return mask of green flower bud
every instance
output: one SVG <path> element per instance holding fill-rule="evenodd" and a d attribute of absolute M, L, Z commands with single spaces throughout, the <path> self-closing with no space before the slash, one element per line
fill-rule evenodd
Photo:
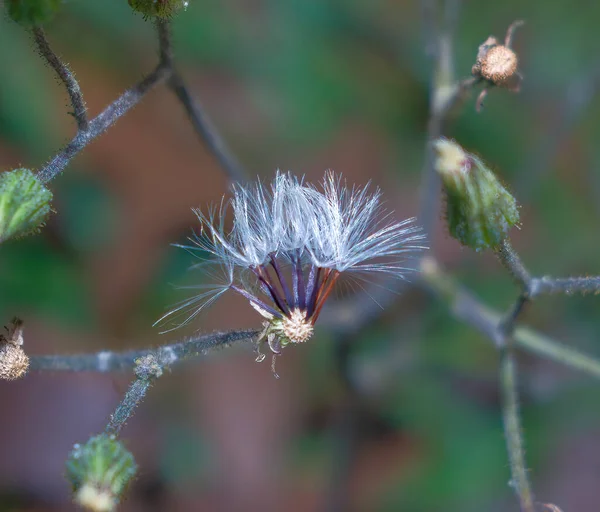
<path fill-rule="evenodd" d="M 49 21 L 59 9 L 63 0 L 5 0 L 8 15 L 15 21 L 20 24 L 25 26 L 40 25 Z"/>
<path fill-rule="evenodd" d="M 186 9 L 189 3 L 189 0 L 128 0 L 129 5 L 135 10 L 142 13 L 146 17 L 151 17 L 168 18 L 175 14 L 182 9 Z"/>
<path fill-rule="evenodd" d="M 450 234 L 464 245 L 479 250 L 496 247 L 506 238 L 510 229 L 519 222 L 518 205 L 513 197 L 479 158 L 466 152 L 455 142 L 440 138 L 432 144 L 436 153 L 435 169 L 441 176 L 447 194 L 446 213 Z"/>
<path fill-rule="evenodd" d="M 101 434 L 91 438 L 83 445 L 76 444 L 67 461 L 67 477 L 73 488 L 75 502 L 82 507 L 93 512 L 111 512 L 115 509 L 125 488 L 135 474 L 137 468 L 134 458 L 114 436 Z"/>
<path fill-rule="evenodd" d="M 27 169 L 17 169 L 12 171 L 5 172 L 0 174 L 0 242 L 16 236 L 23 236 L 37 231 L 42 225 L 50 210 L 50 202 L 52 198 L 52 194 L 39 180 L 34 173 Z"/>

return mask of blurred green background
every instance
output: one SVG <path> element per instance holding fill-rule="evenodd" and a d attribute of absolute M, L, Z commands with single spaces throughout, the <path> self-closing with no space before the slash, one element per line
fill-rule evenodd
<path fill-rule="evenodd" d="M 169 374 L 159 381 L 122 435 L 142 467 L 122 510 L 400 510 L 414 512 L 471 512 L 516 510 L 504 445 L 496 383 L 497 355 L 489 340 L 451 318 L 445 304 L 411 288 L 377 322 L 341 342 L 324 326 L 306 346 L 286 350 L 275 381 L 267 364 L 256 364 L 251 350 L 234 348 Z M 280 168 L 318 180 L 328 167 L 345 174 L 350 182 L 378 184 L 399 217 L 416 216 L 425 146 L 431 66 L 419 2 L 379 0 L 192 0 L 188 9 L 172 20 L 177 62 L 190 87 L 244 166 L 253 174 L 268 179 Z M 227 180 L 186 119 L 184 111 L 168 91 L 159 87 L 51 182 L 55 211 L 41 235 L 3 244 L 0 253 L 0 320 L 17 315 L 25 320 L 25 348 L 30 354 L 82 352 L 159 345 L 193 332 L 260 326 L 256 314 L 242 301 L 223 299 L 187 329 L 161 335 L 151 325 L 170 305 L 188 296 L 175 286 L 202 283 L 202 272 L 187 272 L 192 257 L 168 244 L 184 241 L 196 223 L 190 209 L 218 201 L 227 189 Z M 514 39 L 525 80 L 520 94 L 491 90 L 483 114 L 475 114 L 473 93 L 446 134 L 490 163 L 522 204 L 522 228 L 514 234 L 514 244 L 534 274 L 568 275 L 599 274 L 600 154 L 599 4 L 561 0 L 463 2 L 456 31 L 455 56 L 458 77 L 468 77 L 479 46 L 490 34 L 502 38 L 509 24 L 520 17 L 527 22 Z M 0 385 L 0 510 L 68 510 L 71 505 L 62 468 L 71 445 L 101 430 L 126 388 L 129 375 L 32 374 L 22 381 Z M 597 407 L 598 383 L 545 361 L 521 355 L 523 418 L 531 477 L 539 498 L 571 512 L 596 510 L 600 495 L 600 412 Z M 70 0 L 46 29 L 49 41 L 77 74 L 92 116 L 152 69 L 157 60 L 153 25 L 131 11 L 125 0 Z M 76 133 L 66 94 L 34 50 L 30 34 L 4 16 L 0 21 L 0 169 L 38 168 Z M 492 306 L 504 310 L 516 296 L 516 287 L 490 255 L 472 253 L 448 237 L 441 214 L 430 245 L 442 265 Z M 599 357 L 599 297 L 542 298 L 526 311 L 527 324 Z M 337 294 L 341 300 L 354 293 L 350 288 Z M 348 369 L 340 379 L 340 361 L 345 361 Z"/>

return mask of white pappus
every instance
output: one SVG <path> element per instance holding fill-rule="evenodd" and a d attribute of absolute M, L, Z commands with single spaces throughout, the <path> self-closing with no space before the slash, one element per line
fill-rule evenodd
<path fill-rule="evenodd" d="M 382 274 L 403 279 L 410 269 L 402 265 L 406 253 L 423 249 L 424 236 L 413 218 L 397 222 L 381 205 L 381 190 L 370 191 L 369 186 L 348 188 L 340 175 L 328 170 L 320 186 L 310 185 L 289 173 L 278 173 L 269 188 L 259 182 L 248 185 L 236 184 L 233 188 L 233 197 L 205 215 L 199 209 L 195 212 L 201 224 L 200 234 L 193 236 L 191 246 L 179 246 L 191 251 L 198 250 L 206 251 L 212 255 L 211 261 L 223 272 L 220 282 L 204 287 L 208 290 L 181 303 L 156 322 L 181 314 L 187 315 L 181 325 L 186 324 L 229 289 L 243 295 L 264 318 L 264 329 L 258 343 L 266 341 L 275 357 L 288 343 L 303 343 L 312 336 L 314 324 L 341 273 Z M 225 215 L 230 206 L 233 211 L 233 226 L 228 230 L 225 226 Z"/>

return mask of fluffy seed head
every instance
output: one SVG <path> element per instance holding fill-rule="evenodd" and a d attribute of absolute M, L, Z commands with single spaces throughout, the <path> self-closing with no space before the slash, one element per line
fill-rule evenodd
<path fill-rule="evenodd" d="M 288 317 L 284 317 L 281 323 L 281 328 L 283 335 L 293 343 L 302 343 L 307 341 L 312 337 L 313 331 L 313 326 L 310 321 L 306 319 L 306 311 L 302 311 L 298 309 L 294 309 Z"/>
<path fill-rule="evenodd" d="M 360 272 L 387 273 L 401 278 L 407 269 L 399 264 L 404 253 L 424 249 L 420 243 L 424 238 L 419 227 L 414 224 L 415 218 L 397 222 L 390 220 L 391 212 L 385 210 L 382 204 L 382 195 L 379 189 L 369 190 L 369 186 L 348 188 L 340 176 L 328 170 L 322 183 L 322 192 L 314 187 L 306 188 L 304 193 L 310 198 L 314 211 L 314 217 L 311 236 L 307 244 L 307 249 L 315 266 L 322 268 L 328 268 L 341 272 L 351 271 Z"/>
<path fill-rule="evenodd" d="M 345 272 L 365 275 L 384 274 L 402 280 L 409 269 L 402 264 L 406 253 L 422 249 L 423 236 L 413 220 L 393 221 L 391 213 L 382 207 L 381 190 L 364 187 L 347 187 L 341 176 L 329 171 L 320 185 L 312 186 L 288 173 L 278 173 L 269 188 L 261 183 L 236 185 L 233 190 L 233 197 L 205 215 L 200 210 L 195 211 L 202 225 L 201 234 L 192 238 L 193 246 L 182 246 L 190 251 L 202 250 L 211 254 L 226 276 L 225 282 L 183 303 L 158 321 L 174 314 L 187 313 L 186 323 L 227 290 L 232 290 L 243 296 L 266 319 L 264 336 L 275 354 L 288 343 L 301 343 L 310 339 L 316 321 L 340 274 Z M 227 229 L 225 219 L 228 208 L 233 211 L 233 226 Z"/>

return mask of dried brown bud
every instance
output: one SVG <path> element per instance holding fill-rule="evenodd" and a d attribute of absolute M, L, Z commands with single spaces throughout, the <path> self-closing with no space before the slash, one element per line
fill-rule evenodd
<path fill-rule="evenodd" d="M 491 81 L 497 85 L 501 85 L 506 83 L 514 76 L 517 71 L 518 61 L 516 54 L 510 49 L 504 46 L 496 46 L 489 50 L 485 60 L 482 64 L 481 75 L 486 79 Z"/>
<path fill-rule="evenodd" d="M 5 327 L 7 335 L 0 334 L 0 379 L 5 380 L 14 380 L 20 378 L 27 372 L 29 365 L 29 358 L 22 349 L 23 341 L 23 323 L 19 318 L 14 318 L 10 327 Z"/>
<path fill-rule="evenodd" d="M 16 345 L 8 341 L 0 341 L 0 379 L 5 380 L 14 380 L 24 376 L 28 369 L 29 365 L 29 359 L 20 345 Z"/>
<path fill-rule="evenodd" d="M 520 20 L 512 23 L 508 29 L 505 38 L 504 44 L 501 44 L 495 37 L 491 36 L 479 46 L 476 61 L 472 68 L 472 75 L 486 82 L 476 102 L 476 110 L 480 111 L 487 92 L 488 86 L 499 86 L 515 92 L 519 92 L 522 77 L 518 70 L 518 57 L 511 47 L 514 30 L 524 23 Z"/>

